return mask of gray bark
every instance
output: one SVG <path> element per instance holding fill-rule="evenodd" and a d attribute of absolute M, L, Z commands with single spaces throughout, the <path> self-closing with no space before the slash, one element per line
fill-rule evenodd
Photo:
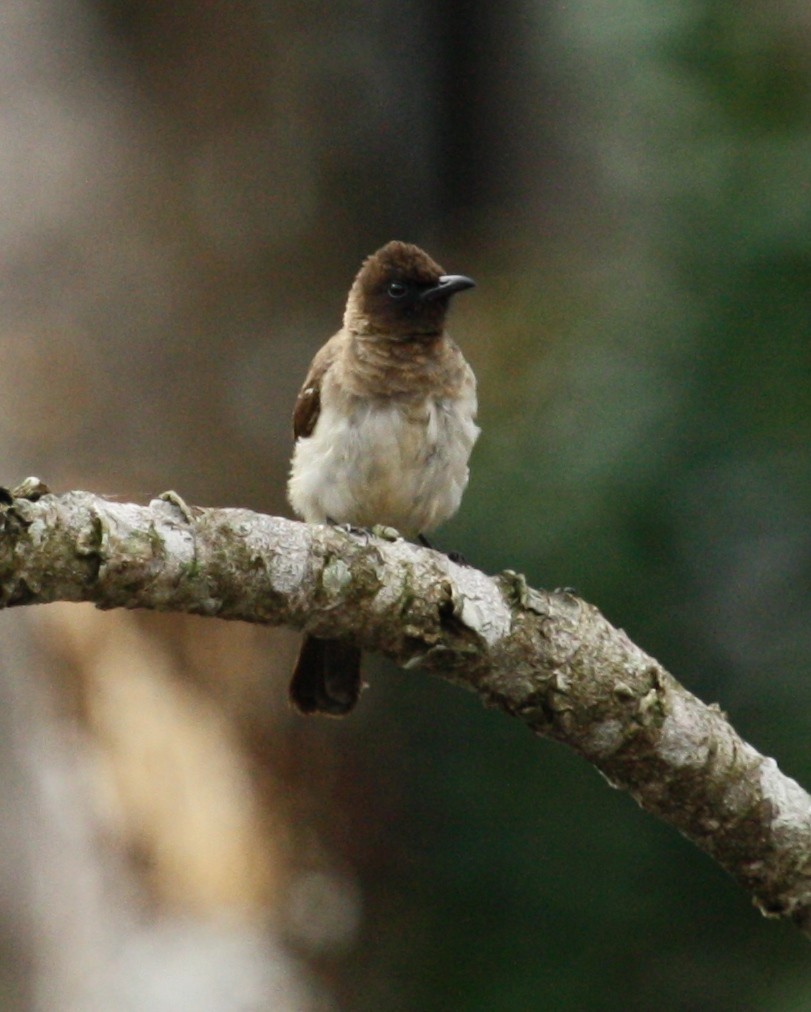
<path fill-rule="evenodd" d="M 512 571 L 491 577 L 381 531 L 383 536 L 304 524 L 239 509 L 190 509 L 171 492 L 145 506 L 110 502 L 84 491 L 52 496 L 33 480 L 4 496 L 0 511 L 0 607 L 61 601 L 92 602 L 102 609 L 120 607 L 182 612 L 305 629 L 317 635 L 350 637 L 367 650 L 382 652 L 404 668 L 420 667 L 477 693 L 483 702 L 521 720 L 534 732 L 562 742 L 592 762 L 614 786 L 627 790 L 642 807 L 674 826 L 723 866 L 750 894 L 763 914 L 787 918 L 811 936 L 811 796 L 739 736 L 718 707 L 701 702 L 586 602 L 569 593 L 533 590 Z"/>

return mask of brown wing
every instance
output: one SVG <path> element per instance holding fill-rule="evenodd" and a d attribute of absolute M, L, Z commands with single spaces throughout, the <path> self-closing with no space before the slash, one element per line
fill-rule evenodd
<path fill-rule="evenodd" d="M 295 438 L 305 438 L 311 435 L 317 423 L 321 407 L 321 388 L 323 376 L 334 361 L 341 332 L 339 332 L 320 349 L 313 360 L 296 402 L 293 414 L 293 430 Z"/>
<path fill-rule="evenodd" d="M 305 385 L 299 393 L 295 406 L 293 416 L 293 432 L 296 439 L 310 436 L 314 429 L 320 413 L 320 379 Z"/>

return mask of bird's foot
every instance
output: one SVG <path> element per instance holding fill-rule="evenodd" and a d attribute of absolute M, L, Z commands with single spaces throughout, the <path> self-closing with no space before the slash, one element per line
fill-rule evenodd
<path fill-rule="evenodd" d="M 164 501 L 172 505 L 178 510 L 185 521 L 190 524 L 193 522 L 194 518 L 192 510 L 179 494 L 172 490 L 169 490 L 162 493 L 157 497 L 159 501 Z"/>
<path fill-rule="evenodd" d="M 25 499 L 31 501 L 36 501 L 44 495 L 49 494 L 50 490 L 46 484 L 37 477 L 28 477 L 22 481 L 19 485 L 9 491 L 10 499 Z"/>
<path fill-rule="evenodd" d="M 394 542 L 402 539 L 402 536 L 398 530 L 390 526 L 382 525 L 375 525 L 371 528 L 371 532 L 374 536 L 387 541 Z"/>
<path fill-rule="evenodd" d="M 441 554 L 445 554 L 448 559 L 458 565 L 465 566 L 469 565 L 463 554 L 455 551 L 446 552 L 442 553 L 441 550 L 435 548 L 423 534 L 418 534 L 417 539 L 422 546 L 432 550 L 436 550 L 441 552 Z"/>
<path fill-rule="evenodd" d="M 327 523 L 334 528 L 350 535 L 367 539 L 371 537 L 376 537 L 388 541 L 393 542 L 401 539 L 401 535 L 395 528 L 384 525 L 373 525 L 371 528 L 361 527 L 346 523 L 338 523 L 330 518 L 327 518 Z"/>
<path fill-rule="evenodd" d="M 326 522 L 328 526 L 332 527 L 337 530 L 352 536 L 362 538 L 367 540 L 372 532 L 367 528 L 362 527 L 346 523 L 340 523 L 328 517 Z"/>

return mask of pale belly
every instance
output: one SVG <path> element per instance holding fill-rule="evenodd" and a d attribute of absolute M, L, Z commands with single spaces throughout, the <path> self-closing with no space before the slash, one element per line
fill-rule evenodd
<path fill-rule="evenodd" d="M 468 460 L 479 431 L 474 422 L 475 400 L 440 402 L 431 399 L 405 413 L 397 403 L 359 406 L 347 416 L 323 410 L 312 436 L 296 441 L 288 492 L 294 510 L 308 522 L 336 522 L 368 527 L 378 524 L 390 526 L 410 536 L 429 531 L 457 512 L 468 478 Z"/>

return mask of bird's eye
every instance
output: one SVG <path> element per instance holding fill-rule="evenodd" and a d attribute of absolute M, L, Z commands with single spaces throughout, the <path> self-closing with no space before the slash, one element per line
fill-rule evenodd
<path fill-rule="evenodd" d="M 405 296 L 408 290 L 407 285 L 399 281 L 391 281 L 387 287 L 387 292 L 389 296 L 395 299 L 399 299 Z"/>

